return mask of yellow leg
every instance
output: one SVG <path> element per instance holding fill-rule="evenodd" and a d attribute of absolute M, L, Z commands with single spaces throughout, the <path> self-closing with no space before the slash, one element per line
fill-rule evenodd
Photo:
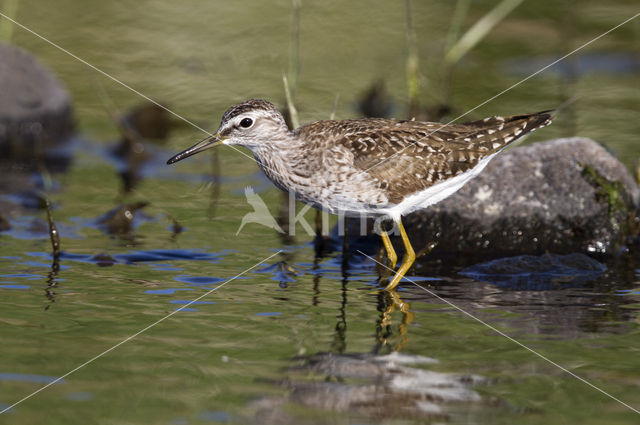
<path fill-rule="evenodd" d="M 400 340 L 395 347 L 393 351 L 400 351 L 409 341 L 408 331 L 408 327 L 413 321 L 415 316 L 410 309 L 410 304 L 403 301 L 395 290 L 392 290 L 388 292 L 394 304 L 402 314 L 402 320 L 398 327 L 399 334 Z"/>
<path fill-rule="evenodd" d="M 398 293 L 394 290 L 387 291 L 387 293 L 391 302 L 388 305 L 382 313 L 379 327 L 384 328 L 392 324 L 392 314 L 396 308 L 402 313 L 402 320 L 400 324 L 398 324 L 398 331 L 399 341 L 394 348 L 394 351 L 399 351 L 409 342 L 408 327 L 414 320 L 414 315 L 410 309 L 410 304 L 403 301 Z M 391 334 L 386 337 L 383 337 L 381 332 L 378 340 L 381 344 L 385 345 L 389 343 L 388 338 Z"/>
<path fill-rule="evenodd" d="M 407 324 L 410 324 L 413 320 L 414 316 L 410 309 L 410 304 L 403 301 L 399 294 L 394 290 L 390 290 L 389 295 L 393 303 L 393 306 L 397 307 L 400 312 L 410 315 L 405 319 Z"/>
<path fill-rule="evenodd" d="M 387 256 L 391 264 L 390 268 L 394 269 L 397 262 L 397 255 L 394 249 L 390 239 L 386 231 L 385 232 L 380 224 L 379 230 L 383 243 L 387 253 Z"/>
<path fill-rule="evenodd" d="M 400 231 L 403 242 L 405 249 L 405 253 L 402 264 L 394 276 L 392 280 L 385 289 L 389 291 L 395 288 L 408 270 L 411 266 L 415 260 L 416 256 L 408 237 L 402 224 L 401 219 L 397 219 L 396 223 Z"/>

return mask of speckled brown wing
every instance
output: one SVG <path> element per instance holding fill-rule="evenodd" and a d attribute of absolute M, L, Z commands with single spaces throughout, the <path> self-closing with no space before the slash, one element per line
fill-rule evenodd
<path fill-rule="evenodd" d="M 316 132 L 316 143 L 325 142 L 328 150 L 339 145 L 346 149 L 354 167 L 370 175 L 380 189 L 386 191 L 390 203 L 398 203 L 405 197 L 474 168 L 482 159 L 499 151 L 525 134 L 550 123 L 550 114 L 546 111 L 541 113 L 502 117 L 494 117 L 469 123 L 446 125 L 439 123 L 374 119 L 335 121 L 331 126 L 324 122 L 324 137 Z M 314 132 L 314 124 L 310 124 L 307 132 Z"/>

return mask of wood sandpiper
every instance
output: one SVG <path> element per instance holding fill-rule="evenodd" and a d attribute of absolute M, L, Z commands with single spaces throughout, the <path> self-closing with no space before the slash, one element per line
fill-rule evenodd
<path fill-rule="evenodd" d="M 393 220 L 397 226 L 405 248 L 403 262 L 385 289 L 393 290 L 414 262 L 415 254 L 401 221 L 401 216 L 437 203 L 451 195 L 484 169 L 490 160 L 507 146 L 526 134 L 551 122 L 550 111 L 506 117 L 497 116 L 463 124 L 446 124 L 408 120 L 378 119 L 374 118 L 362 119 L 317 121 L 290 131 L 282 115 L 272 103 L 264 100 L 250 100 L 231 107 L 223 114 L 220 126 L 216 133 L 168 160 L 171 164 L 209 148 L 220 145 L 241 145 L 251 150 L 259 166 L 277 187 L 285 191 L 293 191 L 300 201 L 336 214 L 352 215 L 384 216 Z M 378 227 L 392 269 L 397 261 L 397 257 L 387 232 Z"/>

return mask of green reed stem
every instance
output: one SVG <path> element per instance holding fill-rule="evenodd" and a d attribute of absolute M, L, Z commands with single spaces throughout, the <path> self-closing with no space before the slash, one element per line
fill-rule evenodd
<path fill-rule="evenodd" d="M 503 0 L 474 24 L 445 54 L 445 62 L 449 65 L 455 64 L 488 34 L 491 30 L 496 25 L 502 20 L 524 0 Z"/>
<path fill-rule="evenodd" d="M 0 17 L 0 39 L 10 43 L 12 39 L 15 27 L 15 24 L 11 20 Z M 17 17 L 18 8 L 20 0 L 4 0 L 2 13 L 9 17 L 9 18 L 14 19 Z"/>

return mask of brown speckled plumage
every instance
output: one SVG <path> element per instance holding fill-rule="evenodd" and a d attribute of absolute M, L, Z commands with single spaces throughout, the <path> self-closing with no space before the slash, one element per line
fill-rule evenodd
<path fill-rule="evenodd" d="M 335 121 L 321 121 L 305 125 L 293 133 L 306 141 L 310 149 L 333 152 L 343 157 L 354 169 L 369 175 L 377 188 L 384 191 L 390 203 L 397 204 L 406 196 L 427 188 L 437 183 L 470 170 L 478 164 L 480 160 L 498 152 L 520 137 L 549 122 L 549 115 L 545 113 L 500 118 L 495 117 L 466 124 L 452 124 L 442 128 L 444 124 L 401 120 L 370 119 Z"/>
<path fill-rule="evenodd" d="M 451 194 L 481 170 L 491 157 L 525 134 L 550 123 L 549 111 L 508 117 L 493 117 L 464 124 L 445 124 L 404 120 L 374 119 L 362 119 L 335 121 L 316 121 L 289 132 L 280 112 L 269 102 L 262 100 L 251 100 L 231 107 L 224 114 L 216 137 L 224 143 L 244 146 L 251 149 L 259 165 L 271 180 L 283 190 L 294 191 L 301 201 L 334 213 L 400 216 L 405 213 L 436 202 Z M 253 122 L 248 128 L 242 128 L 241 121 L 248 118 Z"/>

